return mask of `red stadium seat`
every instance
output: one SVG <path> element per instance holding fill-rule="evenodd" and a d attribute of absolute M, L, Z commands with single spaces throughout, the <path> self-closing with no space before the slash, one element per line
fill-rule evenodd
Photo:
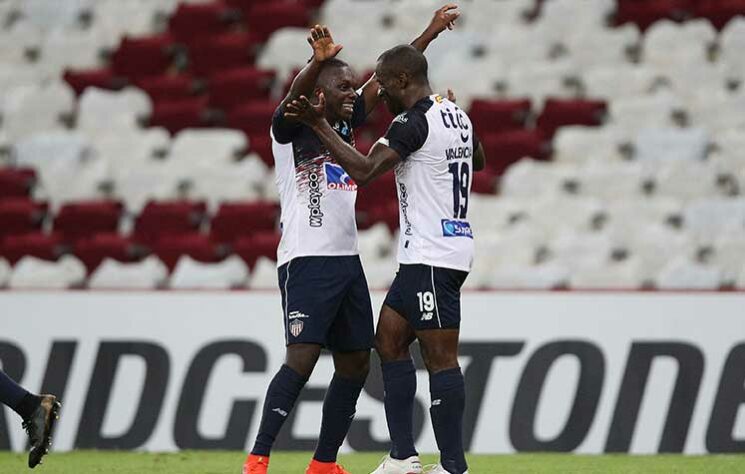
<path fill-rule="evenodd" d="M 239 129 L 243 131 L 249 136 L 258 135 L 269 135 L 270 128 L 272 117 L 278 105 L 275 101 L 268 100 L 266 101 L 254 101 L 239 105 L 233 108 L 227 115 L 227 122 L 229 127 Z"/>
<path fill-rule="evenodd" d="M 186 128 L 194 128 L 208 126 L 210 119 L 207 96 L 169 101 L 162 101 L 154 103 L 153 112 L 150 118 L 150 126 L 160 126 L 166 128 L 170 133 L 175 134 Z"/>
<path fill-rule="evenodd" d="M 181 74 L 177 75 L 167 74 L 165 75 L 148 77 L 137 80 L 136 85 L 148 94 L 153 102 L 174 101 L 193 97 L 196 90 L 194 78 L 188 74 Z"/>
<path fill-rule="evenodd" d="M 176 41 L 186 44 L 192 44 L 194 40 L 202 37 L 219 34 L 225 31 L 230 26 L 229 7 L 223 2 L 218 0 L 207 3 L 181 3 L 170 18 L 168 30 L 174 37 Z"/>
<path fill-rule="evenodd" d="M 74 253 L 85 265 L 89 273 L 93 271 L 106 258 L 111 258 L 121 262 L 134 262 L 140 260 L 147 253 L 144 248 L 136 244 L 132 238 L 123 236 L 115 233 L 101 233 L 77 242 L 74 247 Z"/>
<path fill-rule="evenodd" d="M 257 35 L 262 41 L 266 40 L 274 31 L 284 27 L 307 27 L 310 20 L 310 16 L 308 11 L 304 4 L 290 1 L 276 1 L 278 2 L 265 3 L 263 2 L 252 4 L 249 8 L 245 16 L 245 20 L 248 25 L 250 31 Z"/>
<path fill-rule="evenodd" d="M 271 139 L 268 133 L 249 135 L 249 152 L 257 153 L 263 162 L 270 168 L 275 166 L 273 154 Z"/>
<path fill-rule="evenodd" d="M 161 237 L 153 246 L 153 251 L 168 268 L 172 272 L 179 259 L 182 255 L 188 255 L 196 260 L 204 262 L 216 262 L 221 259 L 221 255 L 215 243 L 210 240 L 208 236 L 198 233 L 192 233 L 183 235 L 170 235 Z"/>
<path fill-rule="evenodd" d="M 279 215 L 279 206 L 274 203 L 252 202 L 250 203 L 223 203 L 211 222 L 211 237 L 213 241 L 221 243 L 231 243 L 242 237 L 250 236 L 257 232 L 276 231 Z"/>
<path fill-rule="evenodd" d="M 359 212 L 366 212 L 374 208 L 386 205 L 392 202 L 397 202 L 397 194 L 395 176 L 393 172 L 389 172 L 380 176 L 365 186 L 358 189 L 356 204 L 356 210 Z"/>
<path fill-rule="evenodd" d="M 552 137 L 557 129 L 566 125 L 577 125 L 594 126 L 601 125 L 607 113 L 607 106 L 605 101 L 597 100 L 567 99 L 569 100 L 549 98 L 545 102 L 544 107 L 537 120 L 537 128 L 548 138 Z"/>
<path fill-rule="evenodd" d="M 477 136 L 481 136 L 487 133 L 522 129 L 526 127 L 526 122 L 530 116 L 531 110 L 531 99 L 491 100 L 478 99 L 473 101 L 468 114 L 475 127 Z"/>
<path fill-rule="evenodd" d="M 54 219 L 53 230 L 61 236 L 65 243 L 74 243 L 98 233 L 116 233 L 123 210 L 123 203 L 112 201 L 66 203 Z"/>
<path fill-rule="evenodd" d="M 233 252 L 242 258 L 252 269 L 259 257 L 264 256 L 276 261 L 277 257 L 277 248 L 281 237 L 279 233 L 271 231 L 266 231 L 257 233 L 249 237 L 244 237 L 237 239 L 233 245 Z"/>
<path fill-rule="evenodd" d="M 0 168 L 0 201 L 5 198 L 25 197 L 29 195 L 36 181 L 36 174 L 34 170 L 30 168 Z"/>
<path fill-rule="evenodd" d="M 745 15 L 745 0 L 697 0 L 695 8 L 695 12 L 696 16 L 708 19 L 716 28 L 720 30 L 734 17 L 738 15 Z"/>
<path fill-rule="evenodd" d="M 472 184 L 471 189 L 473 193 L 484 194 L 494 194 L 496 191 L 496 185 L 497 177 L 489 168 L 484 170 L 473 173 L 472 178 Z"/>
<path fill-rule="evenodd" d="M 276 74 L 272 71 L 267 71 L 248 66 L 218 72 L 210 76 L 208 83 L 210 88 L 210 106 L 228 111 L 237 104 L 258 100 L 265 100 L 269 98 L 270 86 Z"/>
<path fill-rule="evenodd" d="M 146 245 L 151 245 L 164 236 L 179 235 L 198 231 L 206 213 L 206 204 L 202 202 L 172 201 L 170 202 L 149 202 L 145 207 L 140 215 L 136 218 L 133 236 L 136 242 Z"/>
<path fill-rule="evenodd" d="M 126 79 L 117 76 L 111 68 L 100 68 L 102 69 L 80 70 L 69 70 L 65 71 L 63 78 L 73 89 L 78 96 L 88 87 L 95 87 L 103 89 L 116 90 L 123 88 L 127 83 Z"/>
<path fill-rule="evenodd" d="M 17 235 L 35 232 L 40 230 L 47 211 L 47 204 L 35 202 L 27 198 L 7 198 L 0 201 L 0 240 L 6 236 L 11 235 Z"/>
<path fill-rule="evenodd" d="M 379 222 L 385 223 L 388 227 L 391 233 L 395 233 L 399 226 L 399 205 L 397 201 L 393 202 L 389 202 L 384 205 L 376 207 L 367 212 L 365 217 L 361 216 L 359 218 L 363 220 L 363 224 L 358 226 L 362 229 L 365 229 Z"/>
<path fill-rule="evenodd" d="M 253 34 L 242 32 L 234 32 L 206 38 L 193 43 L 189 50 L 190 70 L 197 76 L 206 77 L 222 70 L 252 65 L 255 54 L 255 50 L 259 41 Z"/>
<path fill-rule="evenodd" d="M 484 148 L 486 156 L 486 168 L 492 172 L 501 175 L 508 166 L 524 157 L 531 157 L 537 159 L 547 159 L 549 147 L 540 131 L 534 130 L 516 130 L 489 134 L 481 136 L 481 142 Z"/>
<path fill-rule="evenodd" d="M 131 79 L 164 74 L 172 65 L 172 50 L 174 43 L 173 38 L 167 34 L 135 38 L 125 37 L 116 51 L 112 54 L 112 68 L 115 74 L 126 77 Z"/>
<path fill-rule="evenodd" d="M 13 265 L 24 256 L 29 255 L 46 260 L 55 261 L 65 252 L 66 248 L 63 244 L 60 236 L 55 234 L 49 235 L 38 232 L 21 235 L 12 235 L 4 238 L 0 247 L 0 256 L 4 257 Z"/>
<path fill-rule="evenodd" d="M 615 23 L 619 25 L 629 22 L 636 24 L 640 29 L 645 30 L 651 25 L 657 21 L 664 19 L 669 19 L 677 21 L 683 20 L 691 15 L 693 10 L 693 0 L 618 0 L 617 9 L 615 16 Z"/>

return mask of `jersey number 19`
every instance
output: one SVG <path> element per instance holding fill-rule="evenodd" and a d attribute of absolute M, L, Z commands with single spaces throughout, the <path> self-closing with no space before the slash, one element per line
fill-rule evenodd
<path fill-rule="evenodd" d="M 449 166 L 449 171 L 453 176 L 453 218 L 458 219 L 466 219 L 468 207 L 470 176 L 470 168 L 467 162 L 461 163 L 451 163 Z"/>

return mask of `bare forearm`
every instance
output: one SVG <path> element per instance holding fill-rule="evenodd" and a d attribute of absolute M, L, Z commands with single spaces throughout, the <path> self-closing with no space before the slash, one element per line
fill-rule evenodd
<path fill-rule="evenodd" d="M 436 39 L 439 34 L 434 32 L 427 28 L 417 38 L 413 40 L 410 44 L 420 52 L 424 52 L 431 42 Z"/>
<path fill-rule="evenodd" d="M 312 59 L 297 75 L 293 81 L 287 97 L 291 99 L 297 98 L 303 95 L 310 97 L 314 94 L 313 93 L 317 79 L 321 71 L 322 64 L 314 59 Z"/>
<path fill-rule="evenodd" d="M 313 130 L 332 156 L 357 183 L 362 185 L 368 182 L 374 171 L 374 163 L 340 138 L 326 120 L 322 120 L 318 124 L 313 126 Z"/>

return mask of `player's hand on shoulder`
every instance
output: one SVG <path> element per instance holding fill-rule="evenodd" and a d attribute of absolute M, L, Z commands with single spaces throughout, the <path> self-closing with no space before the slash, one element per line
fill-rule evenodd
<path fill-rule="evenodd" d="M 457 10 L 458 5 L 454 3 L 449 3 L 437 10 L 436 10 L 428 28 L 434 33 L 437 34 L 447 29 L 451 31 L 454 27 L 454 22 L 460 15 L 460 11 Z"/>
<path fill-rule="evenodd" d="M 314 105 L 309 101 L 307 97 L 301 95 L 298 99 L 292 100 L 286 103 L 285 108 L 284 116 L 289 119 L 297 120 L 311 127 L 318 124 L 324 120 L 325 104 L 325 96 L 320 92 L 318 104 Z"/>
<path fill-rule="evenodd" d="M 448 88 L 447 91 L 447 98 L 450 102 L 457 103 L 457 99 L 455 94 L 451 88 Z"/>
<path fill-rule="evenodd" d="M 342 50 L 343 46 L 335 43 L 329 30 L 326 26 L 316 25 L 310 30 L 310 33 L 307 39 L 313 50 L 313 57 L 316 61 L 321 62 L 325 61 L 334 57 Z"/>

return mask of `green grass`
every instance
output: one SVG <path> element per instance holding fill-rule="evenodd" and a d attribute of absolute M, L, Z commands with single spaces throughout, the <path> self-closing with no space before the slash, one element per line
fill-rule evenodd
<path fill-rule="evenodd" d="M 596 456 L 549 454 L 523 454 L 498 456 L 472 455 L 468 456 L 471 474 L 522 473 L 722 473 L 745 473 L 745 455 L 733 456 L 632 456 L 616 455 Z M 35 469 L 33 473 L 76 474 L 97 473 L 118 474 L 122 473 L 141 474 L 146 473 L 173 474 L 239 474 L 245 454 L 237 452 L 186 452 L 170 454 L 158 454 L 123 452 L 78 451 L 70 453 L 53 453 L 46 459 L 45 464 Z M 272 455 L 270 474 L 303 474 L 312 453 L 291 453 L 283 452 Z M 367 474 L 376 467 L 383 453 L 343 454 L 339 460 L 352 474 Z M 7 474 L 30 472 L 26 467 L 26 455 L 2 452 L 0 456 L 0 473 Z M 437 462 L 435 455 L 423 455 L 424 464 Z"/>

